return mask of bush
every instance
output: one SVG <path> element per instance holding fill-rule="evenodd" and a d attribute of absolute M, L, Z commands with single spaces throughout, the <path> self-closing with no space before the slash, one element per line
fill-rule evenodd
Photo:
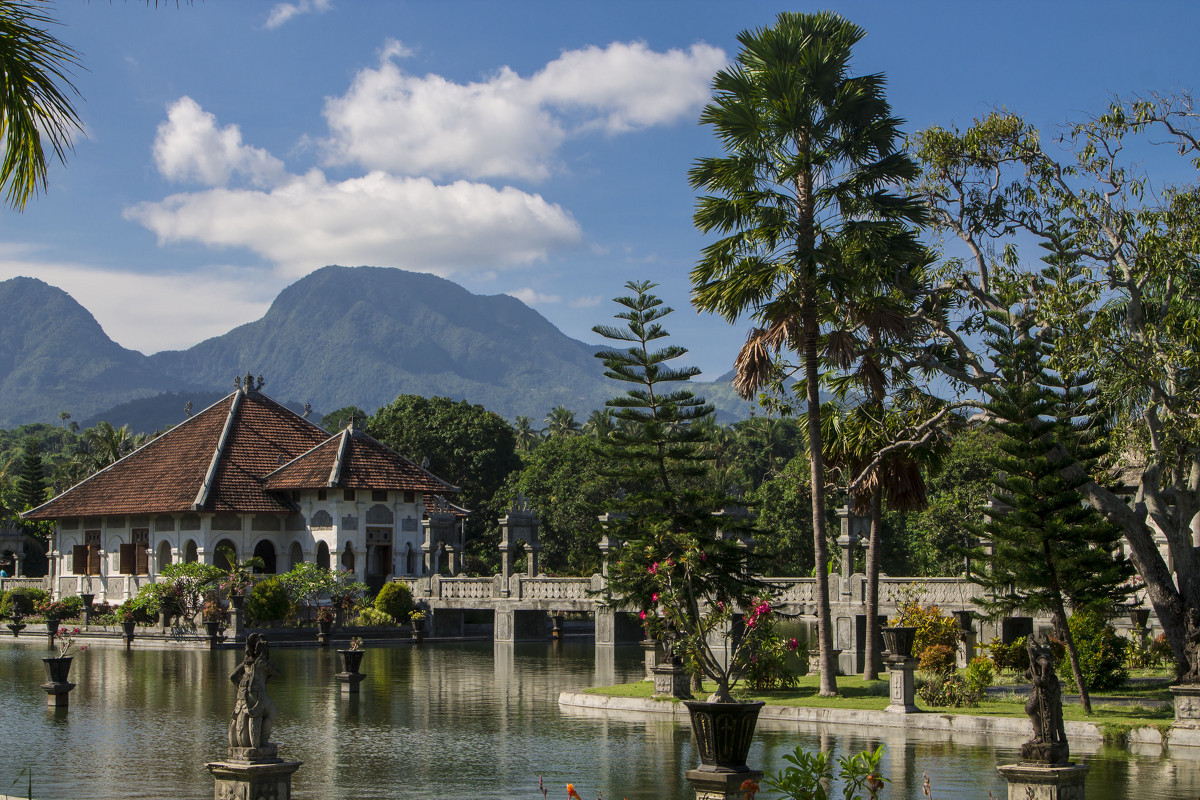
<path fill-rule="evenodd" d="M 991 661 L 987 657 L 977 656 L 967 665 L 964 678 L 968 689 L 981 695 L 994 681 L 994 674 Z"/>
<path fill-rule="evenodd" d="M 127 600 L 118 607 L 116 614 L 117 622 L 124 622 L 127 614 L 132 616 L 135 623 L 148 625 L 156 621 L 158 613 L 157 595 L 139 593 L 137 597 Z"/>
<path fill-rule="evenodd" d="M 1026 647 L 1026 637 L 1021 637 L 1006 646 L 999 638 L 993 638 L 986 647 L 989 657 L 997 672 L 1011 670 L 1020 674 L 1029 668 L 1029 659 Z"/>
<path fill-rule="evenodd" d="M 7 592 L 0 602 L 0 617 L 10 618 L 14 612 L 24 616 L 33 615 L 37 606 L 49 601 L 49 593 L 39 588 L 19 586 Z"/>
<path fill-rule="evenodd" d="M 415 607 L 411 590 L 407 583 L 399 582 L 390 582 L 383 586 L 376 597 L 374 605 L 376 610 L 388 615 L 397 623 L 402 624 L 407 623 Z"/>
<path fill-rule="evenodd" d="M 915 627 L 913 653 L 923 653 L 927 648 L 940 645 L 949 649 L 951 653 L 956 652 L 961 639 L 961 631 L 956 619 L 943 613 L 937 605 L 923 606 L 915 600 L 905 601 L 899 608 L 897 616 L 889 623 L 894 626 Z"/>
<path fill-rule="evenodd" d="M 246 612 L 253 619 L 259 621 L 272 621 L 286 619 L 292 607 L 288 593 L 278 578 L 273 577 L 256 584 L 246 602 Z"/>
<path fill-rule="evenodd" d="M 395 625 L 396 621 L 391 616 L 372 607 L 367 606 L 359 610 L 358 619 L 358 624 L 366 626 L 376 626 Z"/>
<path fill-rule="evenodd" d="M 71 595 L 62 598 L 59 602 L 66 615 L 63 619 L 74 619 L 82 616 L 84 609 L 84 603 L 81 597 L 77 595 Z"/>
<path fill-rule="evenodd" d="M 950 707 L 976 707 L 983 692 L 975 690 L 960 676 L 952 672 L 946 672 L 936 676 L 919 687 L 917 693 L 919 697 L 931 706 Z"/>
<path fill-rule="evenodd" d="M 1078 656 L 1083 680 L 1091 692 L 1117 688 L 1124 684 L 1128 676 L 1126 664 L 1126 640 L 1118 635 L 1102 614 L 1094 611 L 1077 611 L 1069 618 L 1068 623 Z M 1074 676 L 1069 663 L 1061 663 L 1058 672 L 1065 687 L 1076 690 Z"/>
<path fill-rule="evenodd" d="M 955 652 L 943 644 L 935 644 L 927 647 L 919 653 L 919 670 L 934 675 L 944 675 L 955 670 Z"/>

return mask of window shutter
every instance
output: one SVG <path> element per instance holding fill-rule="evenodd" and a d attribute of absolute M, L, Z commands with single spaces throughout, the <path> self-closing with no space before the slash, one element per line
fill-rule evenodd
<path fill-rule="evenodd" d="M 131 543 L 123 543 L 119 545 L 119 573 L 123 575 L 133 575 L 136 565 L 135 545 Z"/>
<path fill-rule="evenodd" d="M 88 545 L 88 560 L 86 574 L 93 575 L 99 575 L 101 572 L 101 558 L 99 545 Z"/>
<path fill-rule="evenodd" d="M 141 575 L 149 574 L 148 557 L 148 551 L 146 547 L 141 545 L 134 545 L 136 549 L 136 574 Z"/>
<path fill-rule="evenodd" d="M 84 575 L 88 574 L 88 556 L 89 550 L 87 545 L 74 545 L 72 549 L 72 572 L 77 575 Z"/>

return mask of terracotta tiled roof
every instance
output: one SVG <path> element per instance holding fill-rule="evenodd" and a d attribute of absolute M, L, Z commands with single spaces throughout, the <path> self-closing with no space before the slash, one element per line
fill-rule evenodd
<path fill-rule="evenodd" d="M 184 512 L 193 510 L 215 512 L 290 512 L 288 502 L 270 491 L 261 483 L 261 477 L 329 438 L 327 432 L 259 392 L 238 390 L 137 450 L 23 516 L 30 519 L 53 519 L 89 516 Z"/>
<path fill-rule="evenodd" d="M 444 494 L 457 491 L 457 487 L 443 481 L 397 453 L 356 427 L 346 429 L 266 476 L 263 483 L 272 490 L 319 488 L 367 489 L 416 491 L 425 494 Z"/>

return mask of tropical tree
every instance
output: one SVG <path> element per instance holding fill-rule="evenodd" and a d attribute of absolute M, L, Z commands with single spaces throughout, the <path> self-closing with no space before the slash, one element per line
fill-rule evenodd
<path fill-rule="evenodd" d="M 984 355 L 971 345 L 980 327 L 980 314 L 1007 313 L 1012 285 L 1036 303 L 1037 322 L 1055 333 L 1050 367 L 1070 373 L 1091 370 L 1110 426 L 1111 452 L 1131 485 L 1125 491 L 1109 486 L 1106 463 L 1098 464 L 1079 489 L 1090 504 L 1123 530 L 1127 548 L 1177 660 L 1183 661 L 1188 611 L 1200 610 L 1200 564 L 1193 546 L 1195 521 L 1200 513 L 1200 436 L 1195 399 L 1200 391 L 1200 329 L 1195 324 L 1200 297 L 1200 182 L 1157 187 L 1144 169 L 1146 145 L 1165 144 L 1195 166 L 1200 150 L 1200 117 L 1189 95 L 1114 99 L 1105 112 L 1084 118 L 1055 137 L 1058 148 L 1046 150 L 1036 129 L 1014 114 L 997 112 L 977 120 L 967 130 L 935 127 L 921 132 L 912 143 L 925 171 L 919 186 L 938 228 L 964 244 L 963 258 L 947 258 L 942 272 L 945 288 L 959 298 L 957 325 L 943 329 L 918 363 L 977 390 L 997 380 Z M 1074 270 L 1069 280 L 1051 280 L 1022 261 L 1018 247 L 1033 241 Z M 1062 469 L 1073 473 L 1084 467 L 1062 451 Z M 1160 549 L 1158 537 L 1165 537 L 1167 554 Z M 1138 498 L 1129 504 L 1126 491 Z"/>
<path fill-rule="evenodd" d="M 997 497 L 1002 504 L 981 529 L 992 543 L 992 556 L 985 559 L 979 550 L 970 577 L 987 591 L 979 600 L 993 614 L 1010 613 L 1017 608 L 1050 612 L 1056 635 L 1064 642 L 1084 710 L 1091 714 L 1091 703 L 1065 607 L 1109 611 L 1131 593 L 1132 566 L 1115 552 L 1119 549 L 1120 529 L 1103 519 L 1095 509 L 1085 503 L 1079 487 L 1087 481 L 1086 470 L 1065 476 L 1052 451 L 1061 448 L 1088 466 L 1104 451 L 1097 447 L 1096 408 L 1087 375 L 1051 375 L 1044 367 L 1051 345 L 1029 329 L 1014 325 L 1003 315 L 988 326 L 989 340 L 1003 382 L 987 388 L 989 425 L 1000 432 L 1000 456 L 995 460 Z"/>
<path fill-rule="evenodd" d="M 70 80 L 70 72 L 79 65 L 76 52 L 45 30 L 58 22 L 38 9 L 39 4 L 19 0 L 0 0 L 0 111 L 0 133 L 4 139 L 3 158 L 0 162 L 0 187 L 5 191 L 5 204 L 18 211 L 23 210 L 28 200 L 46 187 L 47 162 L 46 141 L 58 161 L 63 162 L 74 132 L 83 128 L 69 98 L 77 93 Z"/>
<path fill-rule="evenodd" d="M 582 427 L 575 418 L 574 412 L 564 406 L 560 405 L 552 409 L 545 419 L 547 425 L 544 431 L 547 438 L 555 438 L 576 435 Z"/>
<path fill-rule="evenodd" d="M 614 429 L 614 422 L 611 410 L 607 409 L 597 409 L 592 411 L 587 420 L 583 425 L 582 432 L 596 439 L 602 439 L 608 436 Z"/>
<path fill-rule="evenodd" d="M 523 452 L 528 452 L 532 450 L 541 439 L 540 432 L 534 428 L 530 417 L 526 416 L 518 416 L 515 421 L 513 428 L 514 435 L 517 448 Z"/>
<path fill-rule="evenodd" d="M 88 467 L 88 474 L 101 470 L 120 459 L 144 443 L 144 438 L 135 438 L 127 424 L 118 428 L 106 421 L 101 421 L 91 428 L 85 429 L 81 436 L 81 454 Z"/>
<path fill-rule="evenodd" d="M 618 419 L 630 423 L 599 444 L 611 476 L 629 488 L 626 496 L 614 503 L 619 516 L 613 527 L 623 545 L 617 562 L 610 570 L 609 589 L 615 597 L 638 606 L 648 630 L 657 637 L 668 639 L 696 674 L 702 673 L 718 684 L 710 702 L 729 702 L 731 686 L 750 646 L 751 637 L 731 638 L 729 656 L 723 659 L 713 650 L 713 640 L 728 632 L 735 609 L 745 609 L 752 619 L 757 612 L 756 598 L 764 585 L 751 574 L 748 556 L 731 528 L 713 512 L 736 504 L 732 498 L 706 487 L 709 456 L 704 446 L 707 429 L 698 423 L 715 410 L 683 385 L 700 370 L 670 364 L 688 351 L 674 344 L 651 351 L 651 345 L 669 336 L 659 321 L 673 311 L 650 293 L 654 283 L 629 281 L 630 296 L 615 298 L 623 310 L 616 315 L 625 327 L 598 325 L 592 330 L 610 341 L 629 344 L 628 348 L 600 350 L 595 356 L 604 360 L 606 377 L 631 387 L 606 403 Z"/>
<path fill-rule="evenodd" d="M 42 458 L 40 443 L 32 437 L 27 440 L 23 451 L 20 470 L 17 479 L 17 496 L 21 511 L 39 506 L 46 501 L 47 490 L 45 468 Z"/>
<path fill-rule="evenodd" d="M 830 12 L 813 14 L 781 13 L 773 27 L 739 33 L 742 48 L 734 65 L 715 75 L 713 101 L 703 110 L 701 122 L 712 126 L 725 147 L 726 156 L 699 159 L 689 174 L 693 188 L 713 193 L 700 197 L 693 221 L 702 232 L 722 235 L 707 247 L 691 274 L 694 306 L 734 322 L 749 315 L 756 323 L 738 357 L 735 387 L 748 398 L 779 376 L 781 353 L 795 353 L 807 419 L 821 662 L 821 695 L 837 694 L 829 602 L 820 398 L 821 375 L 826 366 L 844 366 L 857 358 L 862 320 L 844 314 L 865 291 L 874 295 L 899 272 L 928 259 L 911 225 L 925 221 L 921 203 L 896 193 L 892 187 L 917 175 L 915 163 L 898 148 L 900 120 L 894 118 L 884 95 L 882 74 L 857 76 L 850 73 L 851 51 L 865 31 Z"/>

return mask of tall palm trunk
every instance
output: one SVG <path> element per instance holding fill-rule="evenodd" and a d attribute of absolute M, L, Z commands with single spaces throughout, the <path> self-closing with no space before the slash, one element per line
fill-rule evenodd
<path fill-rule="evenodd" d="M 811 473 L 815 566 L 820 670 L 820 695 L 828 697 L 837 695 L 836 673 L 837 665 L 835 658 L 829 594 L 828 557 L 825 515 L 823 445 L 820 421 L 818 342 L 818 326 L 815 311 L 809 311 L 810 301 L 806 301 L 804 311 L 804 354 L 807 397 L 809 449 Z"/>
<path fill-rule="evenodd" d="M 878 680 L 878 663 L 877 643 L 879 635 L 878 611 L 879 605 L 879 565 L 882 518 L 882 485 L 877 485 L 872 492 L 870 515 L 870 536 L 866 558 L 867 587 L 866 606 L 866 637 L 864 651 L 864 663 L 863 680 Z"/>

